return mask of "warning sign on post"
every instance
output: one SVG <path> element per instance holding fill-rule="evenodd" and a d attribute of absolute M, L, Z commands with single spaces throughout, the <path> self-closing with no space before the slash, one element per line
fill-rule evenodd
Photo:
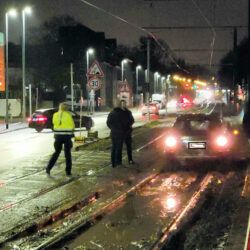
<path fill-rule="evenodd" d="M 0 91 L 5 91 L 5 64 L 4 47 L 4 34 L 2 33 L 0 33 Z"/>
<path fill-rule="evenodd" d="M 93 76 L 104 77 L 104 74 L 99 63 L 96 61 L 95 60 L 89 69 L 87 73 L 88 76 Z"/>

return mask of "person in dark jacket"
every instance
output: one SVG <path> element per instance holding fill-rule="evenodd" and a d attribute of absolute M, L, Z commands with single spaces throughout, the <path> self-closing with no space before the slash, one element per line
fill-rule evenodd
<path fill-rule="evenodd" d="M 127 149 L 128 160 L 129 164 L 134 164 L 134 162 L 132 156 L 132 126 L 134 122 L 134 119 L 132 114 L 131 111 L 126 108 L 126 101 L 121 99 L 119 107 L 114 108 L 109 114 L 107 120 L 107 126 L 110 128 L 111 132 L 112 145 L 111 156 L 112 167 L 115 167 L 122 164 L 122 152 L 123 142 L 125 142 Z"/>

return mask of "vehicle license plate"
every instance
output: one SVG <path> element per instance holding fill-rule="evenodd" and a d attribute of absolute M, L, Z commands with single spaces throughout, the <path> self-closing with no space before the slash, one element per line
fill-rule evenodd
<path fill-rule="evenodd" d="M 188 144 L 188 148 L 191 149 L 205 149 L 206 147 L 206 143 L 204 142 L 189 142 Z"/>

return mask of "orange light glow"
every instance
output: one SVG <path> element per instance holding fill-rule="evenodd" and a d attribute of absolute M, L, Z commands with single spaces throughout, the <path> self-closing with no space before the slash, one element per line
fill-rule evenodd
<path fill-rule="evenodd" d="M 240 134 L 239 133 L 239 132 L 236 128 L 234 131 L 233 129 L 233 134 L 236 135 Z"/>

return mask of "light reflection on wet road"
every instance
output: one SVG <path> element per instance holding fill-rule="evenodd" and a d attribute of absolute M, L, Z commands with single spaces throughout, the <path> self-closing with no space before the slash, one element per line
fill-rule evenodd
<path fill-rule="evenodd" d="M 70 249 L 148 249 L 156 239 L 161 230 L 172 220 L 174 216 L 190 198 L 192 195 L 197 183 L 197 175 L 193 173 L 181 172 L 177 174 L 166 173 L 157 178 L 152 180 L 149 184 L 136 193 L 128 196 L 127 198 L 116 211 L 108 215 L 102 220 L 83 234 L 76 238 L 66 246 Z M 173 203 L 176 206 L 170 206 L 167 202 L 170 197 Z"/>

